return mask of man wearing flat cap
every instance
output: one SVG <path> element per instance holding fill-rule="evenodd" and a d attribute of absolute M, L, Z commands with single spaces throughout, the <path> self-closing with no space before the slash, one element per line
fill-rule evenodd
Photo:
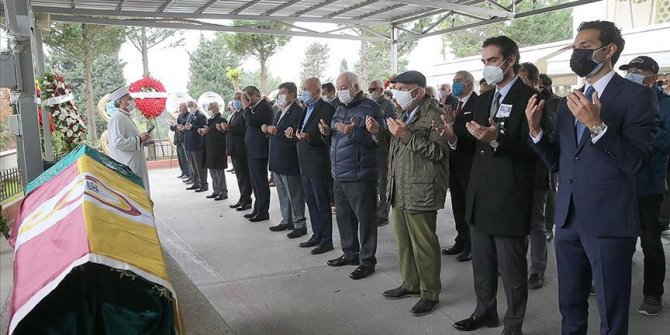
<path fill-rule="evenodd" d="M 128 90 L 125 86 L 123 86 L 110 93 L 110 98 L 118 112 L 112 114 L 107 126 L 108 136 L 108 143 L 110 156 L 117 161 L 128 166 L 132 171 L 142 179 L 147 195 L 149 195 L 149 181 L 146 161 L 143 146 L 150 144 L 152 142 L 150 133 L 144 133 L 140 134 L 131 117 L 131 113 L 135 108 L 135 103 Z"/>
<path fill-rule="evenodd" d="M 656 133 L 655 142 L 647 162 L 638 173 L 636 178 L 637 194 L 641 227 L 640 236 L 641 246 L 644 256 L 644 265 L 643 300 L 637 311 L 642 315 L 656 315 L 661 312 L 663 305 L 662 296 L 664 292 L 663 285 L 666 271 L 664 250 L 661 238 L 661 227 L 659 219 L 664 194 L 667 190 L 667 164 L 670 151 L 670 97 L 655 84 L 658 77 L 659 67 L 655 60 L 647 56 L 639 56 L 618 68 L 627 72 L 625 78 L 631 81 L 653 89 L 659 104 L 659 127 Z"/>
<path fill-rule="evenodd" d="M 448 163 L 449 145 L 447 139 L 440 136 L 431 126 L 435 123 L 443 124 L 440 118 L 442 112 L 436 101 L 426 94 L 426 77 L 418 71 L 408 71 L 398 75 L 393 81 L 396 89 L 393 93 L 402 109 L 402 115 L 397 119 L 390 118 L 386 120 L 388 128 L 382 127 L 371 117 L 366 118 L 366 126 L 379 146 L 388 148 L 388 183 L 387 188 L 388 200 L 392 207 L 392 219 L 396 241 L 398 248 L 401 273 L 403 281 L 402 286 L 383 292 L 384 297 L 388 299 L 398 299 L 412 296 L 421 298 L 410 311 L 415 316 L 430 314 L 438 305 L 441 288 L 440 275 L 441 262 L 440 257 L 440 246 L 436 232 L 436 222 L 437 210 L 443 208 L 448 186 Z"/>

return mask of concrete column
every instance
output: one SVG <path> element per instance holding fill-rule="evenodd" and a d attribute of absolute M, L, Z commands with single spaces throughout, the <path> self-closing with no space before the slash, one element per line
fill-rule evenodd
<path fill-rule="evenodd" d="M 38 80 L 42 77 L 45 71 L 44 64 L 44 56 L 42 34 L 42 30 L 35 23 L 33 43 L 35 66 L 35 73 Z M 50 131 L 49 114 L 46 108 L 42 108 L 42 120 L 43 138 L 44 156 L 47 161 L 52 161 L 54 158 L 51 132 Z"/>
<path fill-rule="evenodd" d="M 32 13 L 27 1 L 23 0 L 4 0 L 4 10 L 10 38 L 14 39 L 16 43 L 12 50 L 17 60 L 17 76 L 20 84 L 12 94 L 12 102 L 19 117 L 20 135 L 17 135 L 17 146 L 19 165 L 22 171 L 23 182 L 24 186 L 38 176 L 43 170 L 40 135 L 35 90 L 35 77 L 33 65 L 33 52 L 32 41 L 34 37 L 32 31 L 34 20 Z"/>

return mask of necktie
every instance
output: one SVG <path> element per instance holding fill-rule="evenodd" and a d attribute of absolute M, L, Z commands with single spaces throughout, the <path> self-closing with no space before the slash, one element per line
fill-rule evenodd
<path fill-rule="evenodd" d="M 499 100 L 500 96 L 500 92 L 498 91 L 497 91 L 494 96 L 493 99 L 490 112 L 490 117 L 493 117 L 497 112 L 500 105 L 500 101 Z"/>
<path fill-rule="evenodd" d="M 576 121 L 575 125 L 576 129 L 577 143 L 579 144 L 586 128 L 584 124 L 579 121 Z M 595 90 L 592 85 L 586 90 L 585 95 L 591 103 L 592 100 L 592 96 L 595 91 Z"/>
<path fill-rule="evenodd" d="M 463 102 L 460 100 L 459 99 L 457 106 L 454 116 L 457 117 L 461 114 L 462 110 Z"/>

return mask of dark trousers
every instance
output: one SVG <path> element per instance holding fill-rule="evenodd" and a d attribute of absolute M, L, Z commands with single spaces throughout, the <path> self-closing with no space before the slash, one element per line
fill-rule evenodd
<path fill-rule="evenodd" d="M 456 245 L 462 245 L 465 247 L 465 251 L 470 251 L 471 247 L 470 236 L 470 227 L 465 220 L 465 194 L 468 182 L 468 174 L 454 171 L 452 170 L 449 180 L 449 189 L 451 197 L 452 211 L 455 222 L 455 226 L 457 233 L 455 240 Z"/>
<path fill-rule="evenodd" d="M 530 240 L 531 273 L 544 274 L 547 263 L 547 242 L 546 219 L 546 207 L 549 190 L 535 189 L 533 192 L 533 199 L 531 219 Z"/>
<path fill-rule="evenodd" d="M 588 318 L 588 302 L 592 281 L 597 293 L 597 302 L 600 315 L 600 334 L 628 334 L 628 324 L 631 286 L 632 258 L 635 250 L 636 238 L 602 237 L 592 236 L 583 232 L 579 225 L 587 225 L 591 222 L 581 222 L 574 212 L 574 208 L 571 204 L 570 212 L 566 224 L 562 227 L 557 227 L 555 234 L 555 245 L 559 286 L 559 307 L 562 317 L 562 334 L 578 335 L 587 334 Z"/>
<path fill-rule="evenodd" d="M 237 181 L 240 194 L 239 203 L 251 203 L 251 198 L 252 190 L 250 177 L 249 168 L 246 156 L 230 156 L 235 170 L 235 174 Z"/>
<path fill-rule="evenodd" d="M 359 259 L 361 265 L 366 266 L 373 267 L 377 262 L 375 255 L 377 246 L 376 203 L 375 197 L 377 192 L 376 185 L 376 181 L 350 182 L 340 182 L 335 180 L 333 187 L 336 206 L 336 214 L 337 224 L 340 234 L 342 248 L 344 255 L 347 259 Z"/>
<path fill-rule="evenodd" d="M 182 175 L 189 175 L 189 171 L 190 169 L 188 165 L 189 164 L 187 159 L 185 150 L 183 146 L 184 145 L 180 143 L 176 145 L 178 162 L 179 164 L 180 170 L 182 173 Z"/>
<path fill-rule="evenodd" d="M 664 200 L 662 202 L 660 215 L 659 222 L 661 231 L 670 229 L 670 189 L 665 194 Z M 670 170 L 666 178 L 667 183 L 670 185 Z"/>
<path fill-rule="evenodd" d="M 321 245 L 332 245 L 332 213 L 330 205 L 330 177 L 310 177 L 302 176 L 302 180 L 305 200 L 308 207 L 313 235 L 311 239 L 319 241 Z"/>
<path fill-rule="evenodd" d="M 203 161 L 202 163 L 203 155 L 203 150 L 196 151 L 186 151 L 189 155 L 190 159 L 189 160 L 191 164 L 191 168 L 193 172 L 192 179 L 194 183 L 194 186 L 201 188 L 208 188 L 208 178 L 207 169 L 203 167 Z"/>
<path fill-rule="evenodd" d="M 527 262 L 526 255 L 528 247 L 528 240 L 526 236 L 520 237 L 511 237 L 499 236 L 478 232 L 475 226 L 471 226 L 470 230 L 472 247 L 472 263 L 475 291 L 477 302 L 475 313 L 479 315 L 492 315 L 497 314 L 497 304 L 498 272 L 499 269 L 507 301 L 507 311 L 504 317 L 504 327 L 510 329 L 521 329 L 526 309 L 528 293 L 527 282 Z"/>
<path fill-rule="evenodd" d="M 390 207 L 387 198 L 388 162 L 388 154 L 384 152 L 380 152 L 378 155 L 378 170 L 379 176 L 377 182 L 377 191 L 378 195 L 377 214 L 379 219 L 388 221 L 389 217 L 389 209 Z"/>
<path fill-rule="evenodd" d="M 268 215 L 270 196 L 270 191 L 268 181 L 268 159 L 249 159 L 248 161 L 252 187 L 255 200 L 253 206 L 252 214 L 263 216 Z"/>
<path fill-rule="evenodd" d="M 554 228 L 554 219 L 556 192 L 556 183 L 557 175 L 552 173 L 550 177 L 551 181 L 550 187 L 548 191 L 546 199 L 545 213 L 545 225 L 547 233 L 551 232 Z"/>
<path fill-rule="evenodd" d="M 663 198 L 663 194 L 651 196 L 638 197 L 640 215 L 641 227 L 642 228 L 640 237 L 642 249 L 644 256 L 644 274 L 643 295 L 660 298 L 664 292 L 663 284 L 665 279 L 666 266 L 663 245 L 661 239 L 661 231 L 659 223 L 659 215 Z"/>

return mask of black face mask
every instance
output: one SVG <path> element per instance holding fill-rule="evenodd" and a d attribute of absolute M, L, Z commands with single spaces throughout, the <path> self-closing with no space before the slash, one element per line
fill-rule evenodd
<path fill-rule="evenodd" d="M 571 56 L 570 63 L 571 70 L 580 77 L 587 77 L 599 71 L 602 66 L 604 62 L 598 63 L 594 62 L 595 56 L 595 52 L 608 46 L 607 45 L 600 48 L 594 49 L 573 49 L 573 52 Z"/>

